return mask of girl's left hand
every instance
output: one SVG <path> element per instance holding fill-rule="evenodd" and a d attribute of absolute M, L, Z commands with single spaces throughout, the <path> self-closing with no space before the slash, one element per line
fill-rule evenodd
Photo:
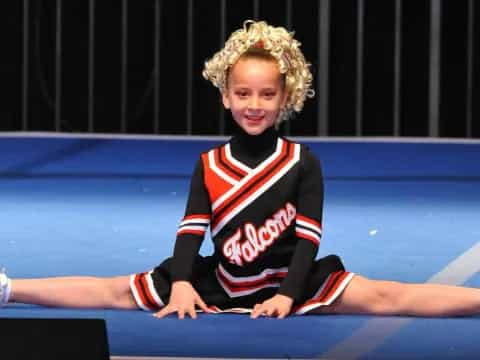
<path fill-rule="evenodd" d="M 293 299 L 284 295 L 278 294 L 260 304 L 255 305 L 251 314 L 251 318 L 255 319 L 261 316 L 266 316 L 270 317 L 275 316 L 281 319 L 289 315 L 291 308 L 293 304 Z"/>

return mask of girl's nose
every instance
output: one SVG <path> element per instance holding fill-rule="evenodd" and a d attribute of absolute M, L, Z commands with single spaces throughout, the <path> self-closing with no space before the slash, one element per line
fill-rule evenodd
<path fill-rule="evenodd" d="M 249 109 L 253 110 L 257 110 L 259 107 L 259 102 L 257 97 L 256 96 L 252 96 L 250 99 L 248 106 Z"/>

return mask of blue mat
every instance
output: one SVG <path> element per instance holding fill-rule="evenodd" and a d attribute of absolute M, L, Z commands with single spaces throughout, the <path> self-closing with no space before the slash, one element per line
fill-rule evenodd
<path fill-rule="evenodd" d="M 199 153 L 223 140 L 143 140 L 28 137 L 0 137 L 0 216 L 2 223 L 0 230 L 0 265 L 5 266 L 13 277 L 36 277 L 64 275 L 90 275 L 109 276 L 148 270 L 172 253 L 176 227 L 183 214 L 191 171 Z M 449 263 L 480 241 L 480 144 L 359 142 L 309 142 L 322 161 L 326 185 L 324 231 L 319 257 L 334 252 L 341 256 L 349 270 L 374 278 L 418 282 L 425 282 Z M 157 319 L 142 311 L 52 309 L 27 305 L 13 305 L 0 310 L 0 317 L 99 317 L 106 318 L 111 351 L 115 355 L 277 358 L 319 358 L 374 318 L 367 316 L 315 316 L 252 320 L 242 315 L 201 315 L 198 320 Z M 480 317 L 439 319 L 413 319 L 367 353 L 359 353 L 357 357 L 367 359 L 394 358 L 476 358 L 480 352 L 477 336 Z M 468 280 L 467 285 L 480 287 L 480 277 L 477 273 Z M 207 238 L 200 252 L 207 254 L 213 249 Z"/>

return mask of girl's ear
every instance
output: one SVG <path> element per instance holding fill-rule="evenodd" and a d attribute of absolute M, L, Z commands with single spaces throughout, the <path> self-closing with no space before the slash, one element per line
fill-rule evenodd
<path fill-rule="evenodd" d="M 225 89 L 222 93 L 222 100 L 223 104 L 226 109 L 230 109 L 230 103 L 227 92 L 229 91 Z"/>

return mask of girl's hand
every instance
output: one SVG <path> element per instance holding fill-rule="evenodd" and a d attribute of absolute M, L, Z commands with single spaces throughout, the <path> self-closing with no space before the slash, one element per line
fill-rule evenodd
<path fill-rule="evenodd" d="M 281 319 L 286 317 L 290 312 L 291 308 L 293 304 L 293 299 L 284 295 L 278 294 L 260 304 L 255 305 L 251 314 L 251 318 L 255 319 L 261 316 L 266 316 L 270 317 L 275 316 Z"/>
<path fill-rule="evenodd" d="M 184 319 L 187 313 L 193 319 L 197 318 L 195 307 L 196 305 L 206 312 L 210 312 L 207 306 L 193 287 L 189 281 L 175 281 L 172 285 L 169 303 L 157 313 L 153 315 L 158 318 L 162 318 L 167 315 L 173 313 L 178 313 L 178 319 Z"/>

